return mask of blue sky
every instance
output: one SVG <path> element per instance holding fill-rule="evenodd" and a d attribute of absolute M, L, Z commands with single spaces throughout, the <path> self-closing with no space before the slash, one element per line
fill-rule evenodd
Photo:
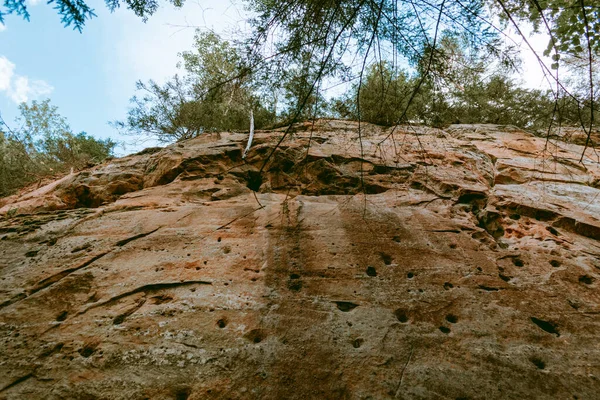
<path fill-rule="evenodd" d="M 177 72 L 178 53 L 191 48 L 195 25 L 204 29 L 212 29 L 228 38 L 235 29 L 245 29 L 242 16 L 247 14 L 240 3 L 234 4 L 227 0 L 219 3 L 211 1 L 189 1 L 180 10 L 167 3 L 162 3 L 158 12 L 145 23 L 129 10 L 122 8 L 111 14 L 102 1 L 92 0 L 88 2 L 95 10 L 97 17 L 88 22 L 81 33 L 62 26 L 56 12 L 42 0 L 28 2 L 31 15 L 30 23 L 12 15 L 5 17 L 5 26 L 0 26 L 0 111 L 5 121 L 11 125 L 18 113 L 18 102 L 49 97 L 76 132 L 85 131 L 96 137 L 130 142 L 132 138 L 122 137 L 106 122 L 125 118 L 130 98 L 135 92 L 135 81 L 151 79 L 164 81 Z M 118 149 L 118 153 L 122 154 L 137 150 L 143 143 Z"/>
<path fill-rule="evenodd" d="M 249 15 L 244 9 L 243 0 L 224 0 L 220 2 L 205 0 L 187 1 L 183 8 L 178 9 L 163 1 L 158 11 L 145 23 L 129 10 L 122 8 L 111 14 L 101 0 L 88 0 L 98 16 L 86 24 L 82 33 L 62 26 L 56 12 L 42 0 L 28 0 L 31 21 L 27 22 L 14 15 L 6 16 L 6 26 L 0 25 L 0 111 L 5 121 L 11 125 L 18 113 L 17 106 L 19 102 L 49 97 L 76 132 L 85 131 L 98 138 L 109 138 L 129 145 L 116 149 L 119 156 L 155 144 L 150 142 L 132 144 L 132 137 L 121 137 L 107 122 L 125 118 L 131 95 L 135 94 L 135 81 L 152 79 L 163 82 L 177 72 L 178 53 L 191 48 L 195 27 L 213 30 L 228 39 L 237 30 L 247 30 L 248 26 L 244 21 Z M 528 87 L 539 87 L 542 82 L 539 67 L 533 58 L 525 53 L 525 66 L 522 77 Z M 544 48 L 546 39 L 532 40 L 540 50 Z"/>

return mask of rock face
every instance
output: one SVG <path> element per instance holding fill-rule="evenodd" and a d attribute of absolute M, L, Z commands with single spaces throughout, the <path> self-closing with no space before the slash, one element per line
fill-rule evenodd
<path fill-rule="evenodd" d="M 64 178 L 45 187 L 0 202 L 0 399 L 450 399 L 596 398 L 600 392 L 600 165 L 597 153 L 588 148 L 580 164 L 583 145 L 539 138 L 507 126 L 452 126 L 446 130 L 360 125 L 348 122 L 320 121 L 296 127 L 292 137 L 273 153 L 282 131 L 258 132 L 248 159 L 241 160 L 247 134 L 214 134 L 116 160 Z"/>

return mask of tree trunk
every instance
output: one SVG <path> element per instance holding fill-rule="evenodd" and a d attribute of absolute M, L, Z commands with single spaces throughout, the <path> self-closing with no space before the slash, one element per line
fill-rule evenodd
<path fill-rule="evenodd" d="M 252 142 L 254 134 L 254 122 L 253 111 L 251 108 L 250 113 L 250 128 L 249 139 L 245 150 L 242 157 L 244 159 L 246 158 L 247 154 L 250 149 Z"/>

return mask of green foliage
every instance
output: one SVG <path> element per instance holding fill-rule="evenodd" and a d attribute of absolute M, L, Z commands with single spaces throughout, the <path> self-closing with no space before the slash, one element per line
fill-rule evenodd
<path fill-rule="evenodd" d="M 113 124 L 123 132 L 135 135 L 148 135 L 165 142 L 188 139 L 206 132 L 229 130 L 247 130 L 249 126 L 249 114 L 252 109 L 257 129 L 274 121 L 274 113 L 262 104 L 268 104 L 260 94 L 257 82 L 253 80 L 244 66 L 237 50 L 228 42 L 223 40 L 216 34 L 197 31 L 193 50 L 182 53 L 180 66 L 184 67 L 185 73 L 184 77 L 176 76 L 162 86 L 153 81 L 146 83 L 138 82 L 137 90 L 143 92 L 143 96 L 134 96 L 131 100 L 133 106 L 129 110 L 127 120 Z"/>
<path fill-rule="evenodd" d="M 547 32 L 552 36 L 544 55 L 554 54 L 554 61 L 558 62 L 561 56 L 583 54 L 588 52 L 588 40 L 590 50 L 595 54 L 600 54 L 600 7 L 597 0 L 506 0 L 498 2 L 505 20 L 510 16 L 529 21 L 539 31 Z"/>
<path fill-rule="evenodd" d="M 48 0 L 47 3 L 53 6 L 61 18 L 61 23 L 66 27 L 73 26 L 73 28 L 81 32 L 83 27 L 87 21 L 96 15 L 93 9 L 83 0 Z M 157 0 L 124 0 L 125 5 L 144 21 L 158 9 L 159 4 Z M 26 0 L 4 0 L 4 10 L 0 9 L 0 23 L 4 23 L 4 16 L 11 14 L 15 14 L 22 17 L 29 22 L 30 14 L 26 4 Z M 121 4 L 120 0 L 105 0 L 106 5 L 111 12 L 119 8 Z M 183 4 L 183 0 L 168 0 L 175 6 L 180 8 Z"/>
<path fill-rule="evenodd" d="M 30 106 L 23 102 L 19 107 L 20 115 L 16 121 L 19 128 L 11 131 L 3 121 L 0 131 L 0 196 L 5 196 L 33 181 L 69 171 L 71 168 L 80 169 L 92 164 L 100 162 L 111 155 L 116 144 L 109 139 L 105 140 L 95 139 L 83 132 L 77 134 L 73 133 L 65 118 L 58 113 L 57 107 L 51 105 L 49 99 L 41 102 L 33 101 Z"/>
<path fill-rule="evenodd" d="M 325 114 L 327 102 L 317 88 L 313 87 L 318 80 L 314 66 L 319 64 L 313 60 L 310 60 L 310 54 L 304 54 L 302 63 L 289 66 L 281 71 L 277 78 L 280 83 L 278 90 L 282 93 L 283 101 L 283 106 L 279 116 L 279 123 L 284 124 L 291 123 L 295 121 L 304 121 Z"/>
<path fill-rule="evenodd" d="M 138 82 L 139 96 L 134 97 L 126 121 L 114 123 L 128 133 L 152 135 L 164 141 L 181 140 L 214 130 L 246 129 L 249 111 L 253 111 L 258 128 L 276 121 L 277 98 L 283 97 L 282 121 L 293 122 L 325 113 L 325 103 L 320 89 L 325 81 L 335 78 L 347 81 L 359 77 L 360 85 L 355 85 L 352 92 L 331 104 L 336 113 L 386 124 L 399 120 L 441 125 L 454 121 L 499 122 L 534 128 L 542 121 L 562 122 L 576 121 L 594 126 L 598 93 L 594 86 L 598 79 L 593 68 L 600 53 L 600 8 L 595 0 L 412 0 L 408 2 L 391 0 L 246 0 L 256 17 L 251 21 L 254 31 L 248 40 L 245 53 L 216 35 L 197 33 L 193 50 L 182 54 L 183 75 L 174 77 L 164 85 Z M 569 93 L 560 81 L 552 94 L 521 89 L 509 79 L 506 68 L 517 68 L 516 56 L 512 48 L 501 43 L 502 28 L 512 24 L 522 35 L 526 24 L 549 34 L 550 38 L 545 54 L 552 57 L 554 70 L 563 66 L 578 74 L 575 91 Z M 63 24 L 79 30 L 94 13 L 84 0 L 49 0 L 62 18 Z M 158 0 L 123 0 L 128 8 L 145 20 L 159 8 Z M 0 16 L 13 13 L 29 19 L 26 0 L 5 0 Z M 110 10 L 118 9 L 122 0 L 104 0 Z M 573 66 L 569 59 L 582 61 L 586 69 Z M 184 0 L 168 0 L 176 6 L 181 6 Z M 275 49 L 275 53 L 265 57 L 267 47 Z M 490 74 L 490 64 L 497 70 Z"/>
<path fill-rule="evenodd" d="M 598 91 L 594 92 L 593 64 L 600 52 L 600 8 L 595 0 L 448 0 L 441 1 L 415 0 L 410 2 L 353 0 L 341 2 L 334 0 L 251 0 L 251 5 L 258 16 L 253 22 L 255 29 L 253 44 L 258 40 L 276 37 L 277 57 L 283 65 L 301 65 L 303 69 L 317 71 L 311 76 L 308 97 L 325 81 L 342 71 L 344 77 L 353 76 L 355 84 L 351 92 L 331 103 L 335 115 L 363 119 L 382 124 L 415 121 L 438 126 L 453 122 L 493 122 L 537 129 L 552 123 L 593 124 Z M 520 66 L 515 48 L 503 44 L 499 32 L 509 24 L 524 32 L 526 24 L 551 35 L 546 55 L 552 55 L 555 69 L 560 65 L 572 68 L 564 60 L 569 57 L 583 60 L 587 70 L 576 71 L 579 77 L 583 77 L 587 91 L 566 89 L 563 76 L 553 93 L 523 89 L 507 77 Z M 305 53 L 313 55 L 306 61 Z"/>
<path fill-rule="evenodd" d="M 335 114 L 343 118 L 359 119 L 381 125 L 390 126 L 397 123 L 408 103 L 414 81 L 405 72 L 394 68 L 386 61 L 369 66 L 359 91 L 358 83 L 342 98 L 333 100 L 331 107 Z M 408 120 L 414 119 L 413 107 L 407 116 Z"/>
<path fill-rule="evenodd" d="M 529 90 L 521 88 L 507 76 L 497 73 L 490 76 L 485 75 L 485 69 L 478 69 L 468 65 L 458 67 L 447 64 L 443 75 L 426 79 L 418 92 L 413 97 L 413 90 L 421 76 L 410 77 L 405 71 L 393 70 L 389 63 L 379 63 L 370 66 L 360 90 L 357 84 L 341 99 L 335 100 L 333 108 L 340 117 L 355 119 L 359 118 L 365 121 L 389 126 L 399 123 L 421 123 L 432 126 L 444 126 L 454 123 L 483 123 L 508 124 L 535 130 L 547 127 L 551 120 L 554 106 L 553 100 L 549 93 L 536 90 Z"/>

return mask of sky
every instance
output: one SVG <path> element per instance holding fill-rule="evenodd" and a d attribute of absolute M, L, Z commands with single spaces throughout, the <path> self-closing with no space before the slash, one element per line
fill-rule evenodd
<path fill-rule="evenodd" d="M 191 48 L 195 27 L 214 31 L 229 39 L 235 31 L 249 29 L 246 20 L 249 14 L 244 8 L 243 0 L 227 0 L 217 1 L 203 0 L 187 1 L 183 7 L 178 9 L 166 2 L 161 2 L 160 9 L 145 22 L 123 7 L 111 14 L 101 0 L 91 0 L 87 2 L 98 16 L 87 22 L 82 32 L 63 27 L 55 10 L 43 0 L 27 0 L 31 17 L 30 23 L 14 15 L 5 16 L 5 25 L 0 25 L 0 115 L 11 126 L 18 113 L 18 103 L 50 98 L 53 105 L 58 106 L 60 114 L 66 117 L 75 132 L 84 131 L 97 138 L 110 138 L 123 144 L 116 149 L 117 155 L 125 155 L 156 143 L 133 143 L 133 138 L 120 136 L 107 122 L 125 119 L 131 96 L 135 95 L 135 81 L 152 79 L 163 83 L 177 72 L 178 53 Z M 536 88 L 543 84 L 539 66 L 530 52 L 525 52 L 522 79 L 526 86 Z M 539 51 L 545 47 L 546 39 L 538 37 L 531 40 Z"/>
<path fill-rule="evenodd" d="M 119 136 L 115 129 L 108 125 L 108 121 L 124 120 L 129 104 L 129 100 L 135 93 L 135 81 L 153 79 L 162 83 L 177 72 L 178 52 L 191 49 L 195 28 L 210 29 L 228 38 L 235 29 L 247 29 L 243 16 L 247 14 L 241 4 L 225 0 L 220 2 L 201 0 L 187 2 L 181 10 L 163 1 L 156 13 L 145 22 L 123 7 L 111 14 L 102 1 L 88 1 L 98 16 L 86 22 L 82 33 L 62 26 L 57 13 L 45 1 L 27 0 L 31 17 L 30 23 L 14 15 L 5 16 L 5 25 L 0 25 L 0 114 L 10 126 L 18 114 L 18 103 L 49 98 L 76 132 L 84 131 L 98 138 L 111 138 L 117 141 L 131 142 L 132 138 Z M 117 153 L 124 154 L 152 144 L 142 143 L 118 148 Z"/>

